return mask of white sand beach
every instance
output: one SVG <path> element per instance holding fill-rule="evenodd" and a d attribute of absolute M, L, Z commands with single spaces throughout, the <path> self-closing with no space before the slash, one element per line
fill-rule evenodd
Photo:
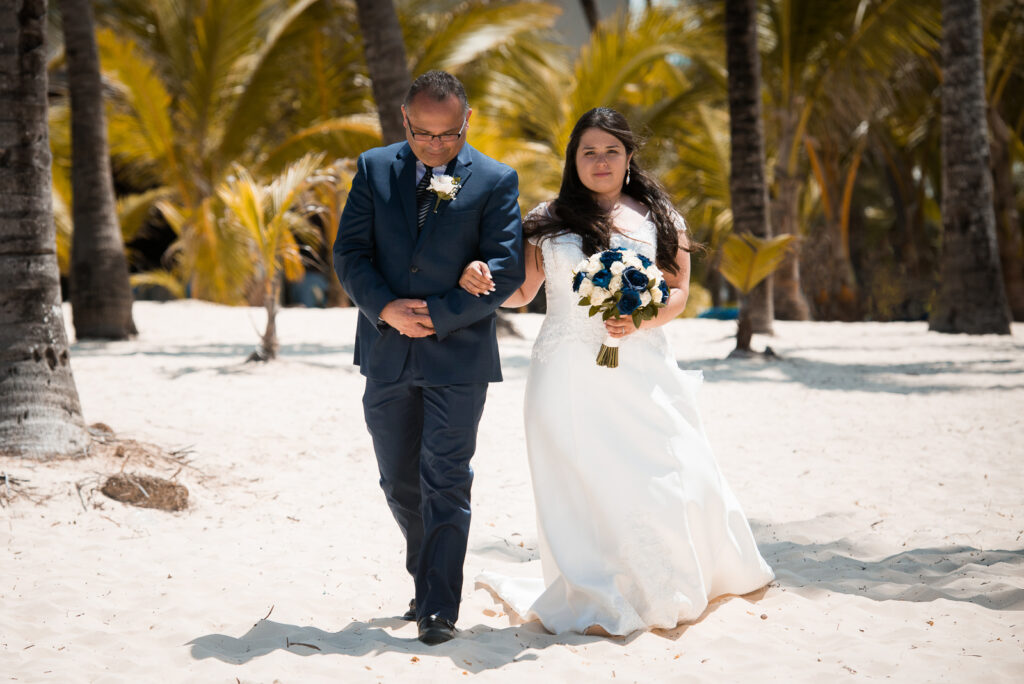
<path fill-rule="evenodd" d="M 513 317 L 523 337 L 501 339 L 505 381 L 491 386 L 474 460 L 473 519 L 458 639 L 432 648 L 416 641 L 416 625 L 399 620 L 413 589 L 404 569 L 402 540 L 377 484 L 376 465 L 361 413 L 362 378 L 350 362 L 357 310 L 283 310 L 278 321 L 282 357 L 268 364 L 243 363 L 263 330 L 263 310 L 184 302 L 135 304 L 136 341 L 73 344 L 72 365 L 87 423 L 106 423 L 120 436 L 180 451 L 176 460 L 109 455 L 47 464 L 0 458 L 0 470 L 22 483 L 0 510 L 0 682 L 217 682 L 264 683 L 437 681 L 808 682 L 1018 682 L 1024 675 L 1024 326 L 1017 324 L 1012 337 L 939 335 L 922 323 L 777 323 L 774 338 L 755 337 L 755 347 L 771 344 L 781 360 L 725 360 L 733 345 L 734 322 L 682 319 L 667 326 L 680 367 L 703 369 L 702 414 L 720 465 L 750 519 L 756 538 L 778 579 L 760 593 L 716 601 L 697 623 L 616 639 L 546 634 L 537 623 L 515 624 L 472 579 L 485 568 L 508 574 L 538 574 L 535 523 L 522 426 L 522 396 L 538 314 Z M 188 487 L 190 507 L 175 514 L 111 501 L 97 489 L 103 479 L 121 470 L 169 476 Z"/>

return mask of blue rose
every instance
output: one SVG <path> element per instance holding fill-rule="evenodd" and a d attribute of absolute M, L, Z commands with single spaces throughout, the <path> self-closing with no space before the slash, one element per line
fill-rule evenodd
<path fill-rule="evenodd" d="M 606 268 L 593 275 L 591 278 L 592 283 L 596 286 L 604 288 L 607 288 L 612 278 L 612 273 Z"/>
<path fill-rule="evenodd" d="M 621 315 L 629 315 L 641 305 L 641 300 L 639 292 L 627 290 L 622 292 L 622 295 L 617 305 L 618 310 Z"/>
<path fill-rule="evenodd" d="M 622 254 L 619 248 L 612 250 L 607 250 L 602 253 L 600 257 L 600 260 L 607 270 L 613 263 L 622 261 Z"/>
<path fill-rule="evenodd" d="M 661 292 L 662 296 L 662 304 L 668 301 L 670 294 L 669 288 L 665 282 L 661 281 L 658 286 Z"/>
<path fill-rule="evenodd" d="M 652 264 L 651 260 L 641 254 L 637 254 L 638 258 L 645 269 L 651 266 Z"/>
<path fill-rule="evenodd" d="M 649 285 L 649 279 L 645 273 L 633 267 L 628 267 L 622 273 L 622 289 L 640 292 L 647 290 Z"/>
<path fill-rule="evenodd" d="M 572 288 L 574 292 L 578 292 L 581 284 L 585 276 L 585 272 L 580 271 L 573 277 Z"/>

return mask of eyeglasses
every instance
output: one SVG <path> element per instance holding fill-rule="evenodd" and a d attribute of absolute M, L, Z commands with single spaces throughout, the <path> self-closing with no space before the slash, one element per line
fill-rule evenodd
<path fill-rule="evenodd" d="M 435 139 L 442 143 L 449 143 L 454 142 L 461 137 L 468 123 L 468 118 L 464 120 L 463 124 L 457 133 L 432 134 L 428 133 L 414 131 L 406 115 L 405 123 L 413 139 L 418 142 L 431 142 Z"/>

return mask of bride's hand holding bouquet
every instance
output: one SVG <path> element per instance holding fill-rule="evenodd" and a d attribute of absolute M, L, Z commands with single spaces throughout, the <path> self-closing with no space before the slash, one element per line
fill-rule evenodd
<path fill-rule="evenodd" d="M 572 289 L 580 295 L 579 306 L 589 306 L 589 315 L 594 316 L 600 313 L 610 331 L 599 351 L 597 358 L 597 365 L 613 368 L 618 366 L 618 335 L 624 336 L 640 328 L 643 322 L 655 318 L 659 309 L 664 307 L 669 297 L 669 289 L 660 270 L 644 255 L 622 248 L 613 248 L 595 254 L 579 264 L 573 272 Z M 620 317 L 627 317 L 619 325 Z"/>

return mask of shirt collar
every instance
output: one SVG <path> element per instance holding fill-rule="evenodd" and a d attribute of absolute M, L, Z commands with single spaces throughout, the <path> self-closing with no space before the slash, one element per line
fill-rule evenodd
<path fill-rule="evenodd" d="M 417 159 L 416 166 L 416 178 L 417 184 L 421 181 L 426 171 L 426 165 L 421 161 Z M 446 165 L 441 165 L 443 166 L 432 167 L 432 171 L 434 175 L 443 175 L 446 170 Z"/>

